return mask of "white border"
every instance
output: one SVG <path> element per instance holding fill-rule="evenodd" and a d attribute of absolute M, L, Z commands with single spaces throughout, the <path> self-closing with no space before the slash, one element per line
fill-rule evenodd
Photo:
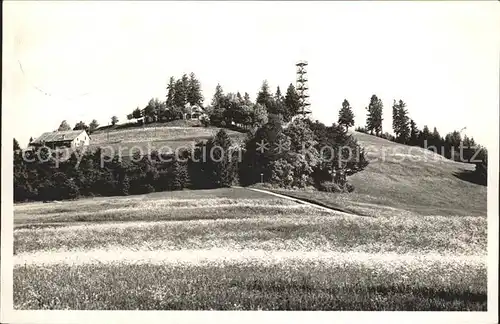
<path fill-rule="evenodd" d="M 350 323 L 354 322 L 415 323 L 429 322 L 444 323 L 498 323 L 498 316 L 498 206 L 498 183 L 499 165 L 491 162 L 499 160 L 499 131 L 498 126 L 494 131 L 489 149 L 488 203 L 488 312 L 327 312 L 321 311 L 311 312 L 245 311 L 129 311 L 25 311 L 13 310 L 12 290 L 13 222 L 12 135 L 12 130 L 15 125 L 10 113 L 16 106 L 16 99 L 11 94 L 13 89 L 8 87 L 11 68 L 16 66 L 14 62 L 7 60 L 12 57 L 14 39 L 12 34 L 7 34 L 3 28 L 3 55 L 2 64 L 3 68 L 2 89 L 2 137 L 3 141 L 1 149 L 2 163 L 1 176 L 2 180 L 1 227 L 1 275 L 2 279 L 1 292 L 0 322 L 7 323 L 65 323 L 108 322 L 112 321 L 125 322 L 164 322 L 169 319 L 178 322 L 229 322 L 254 323 L 258 321 L 267 321 L 275 323 L 322 322 Z M 12 9 L 7 1 L 4 5 L 3 21 L 16 20 L 16 16 L 4 14 Z M 499 121 L 498 108 L 495 120 Z"/>

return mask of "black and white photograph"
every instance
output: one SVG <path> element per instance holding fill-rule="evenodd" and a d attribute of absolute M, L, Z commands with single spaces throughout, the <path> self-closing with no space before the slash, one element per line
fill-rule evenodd
<path fill-rule="evenodd" d="M 3 1 L 2 110 L 1 323 L 178 322 L 331 322 L 374 322 L 498 323 L 498 196 L 500 57 L 500 4 L 496 1 L 108 1 Z"/>

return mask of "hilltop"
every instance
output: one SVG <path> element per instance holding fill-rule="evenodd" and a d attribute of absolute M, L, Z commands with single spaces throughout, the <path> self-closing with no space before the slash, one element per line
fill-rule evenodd
<path fill-rule="evenodd" d="M 193 121 L 188 121 L 176 120 L 176 121 L 165 123 L 155 123 L 142 126 L 133 126 L 123 127 L 121 124 L 114 128 L 108 127 L 102 127 L 91 134 L 90 148 L 103 147 L 112 147 L 117 153 L 119 148 L 121 148 L 123 156 L 133 155 L 133 151 L 139 148 L 146 154 L 148 145 L 153 149 L 167 151 L 167 148 L 174 150 L 178 147 L 189 147 L 200 141 L 204 141 L 214 136 L 221 129 L 217 127 L 203 127 Z M 236 142 L 241 141 L 246 134 L 233 130 L 226 129 L 229 136 Z"/>

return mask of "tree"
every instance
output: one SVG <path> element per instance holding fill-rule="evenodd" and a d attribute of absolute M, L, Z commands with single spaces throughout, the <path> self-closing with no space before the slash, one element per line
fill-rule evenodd
<path fill-rule="evenodd" d="M 445 154 L 447 153 L 442 151 L 444 147 L 445 151 L 446 151 L 445 143 L 444 139 L 441 136 L 436 127 L 434 127 L 433 132 L 428 135 L 428 147 L 431 146 L 435 146 L 438 151 L 439 154 Z"/>
<path fill-rule="evenodd" d="M 393 108 L 393 130 L 396 136 L 396 141 L 400 143 L 406 144 L 409 140 L 411 131 L 410 128 L 410 120 L 408 116 L 408 113 L 406 109 L 406 105 L 401 99 L 397 103 L 394 99 Z"/>
<path fill-rule="evenodd" d="M 252 102 L 248 93 L 246 91 L 243 98 L 243 104 L 249 106 L 253 105 L 252 104 Z"/>
<path fill-rule="evenodd" d="M 67 122 L 66 120 L 63 120 L 60 125 L 58 129 L 58 131 L 67 131 L 71 130 L 71 128 Z"/>
<path fill-rule="evenodd" d="M 217 84 L 213 98 L 211 104 L 214 109 L 220 108 L 221 107 L 221 103 L 223 99 L 224 95 L 222 87 L 220 84 Z"/>
<path fill-rule="evenodd" d="M 349 102 L 345 99 L 342 104 L 342 107 L 340 111 L 339 110 L 338 124 L 344 126 L 346 130 L 347 131 L 349 127 L 353 126 L 354 124 L 354 115 L 350 106 Z"/>
<path fill-rule="evenodd" d="M 87 131 L 89 130 L 89 126 L 88 126 L 82 121 L 81 121 L 77 123 L 73 129 L 74 130 L 83 130 Z"/>
<path fill-rule="evenodd" d="M 277 88 L 274 99 L 277 101 L 281 101 L 284 100 L 283 95 L 282 97 L 281 91 L 279 86 L 277 86 Z"/>
<path fill-rule="evenodd" d="M 217 126 L 221 126 L 224 122 L 227 97 L 225 96 L 221 85 L 217 84 L 214 95 L 212 99 L 209 116 L 211 124 Z"/>
<path fill-rule="evenodd" d="M 276 92 L 274 96 L 274 98 L 270 98 L 268 101 L 267 108 L 268 112 L 272 114 L 281 115 L 285 121 L 286 110 L 287 110 L 285 105 L 284 98 L 281 93 L 279 86 L 278 85 Z"/>
<path fill-rule="evenodd" d="M 93 133 L 99 126 L 99 125 L 97 121 L 98 120 L 93 119 L 89 125 L 89 133 Z"/>
<path fill-rule="evenodd" d="M 261 88 L 258 94 L 257 95 L 256 103 L 263 105 L 269 111 L 270 106 L 272 98 L 272 97 L 269 90 L 269 86 L 267 80 L 264 80 L 262 84 Z"/>
<path fill-rule="evenodd" d="M 374 131 L 378 137 L 381 132 L 382 134 L 382 125 L 383 117 L 382 119 L 383 103 L 376 95 L 372 95 L 369 106 L 367 108 L 368 114 L 366 124 L 366 128 L 372 135 Z"/>
<path fill-rule="evenodd" d="M 175 159 L 172 166 L 171 173 L 171 189 L 174 190 L 181 190 L 187 187 L 189 179 L 189 177 L 187 168 L 186 164 L 179 162 L 177 158 L 175 158 Z"/>
<path fill-rule="evenodd" d="M 201 86 L 199 80 L 197 80 L 195 74 L 191 73 L 189 77 L 188 86 L 187 98 L 187 102 L 191 105 L 195 105 L 202 106 L 204 100 L 203 96 L 201 92 Z"/>
<path fill-rule="evenodd" d="M 132 112 L 133 118 L 138 119 L 142 117 L 143 117 L 142 114 L 142 112 L 140 108 L 138 107 Z"/>
<path fill-rule="evenodd" d="M 117 124 L 119 121 L 118 117 L 116 116 L 112 116 L 111 121 L 111 122 L 113 126 Z"/>
<path fill-rule="evenodd" d="M 413 119 L 411 119 L 410 122 L 410 137 L 409 144 L 412 145 L 418 145 L 419 131 Z"/>
<path fill-rule="evenodd" d="M 303 120 L 299 119 L 296 119 L 284 130 L 284 134 L 290 138 L 290 149 L 296 152 L 302 151 L 303 146 L 308 147 L 311 145 L 315 146 L 314 137 L 314 133 L 309 126 L 309 124 Z"/>
<path fill-rule="evenodd" d="M 157 119 L 157 115 L 159 108 L 159 104 L 160 106 L 159 100 L 155 98 L 151 98 L 144 110 L 144 115 L 146 118 L 147 116 L 150 121 L 156 121 Z"/>
<path fill-rule="evenodd" d="M 166 102 L 160 102 L 158 99 L 156 108 L 157 118 L 160 120 L 164 119 L 162 118 L 167 118 L 168 120 L 168 116 Z"/>
<path fill-rule="evenodd" d="M 251 116 L 252 120 L 252 126 L 260 127 L 268 122 L 268 114 L 266 109 L 263 105 L 259 104 L 255 104 L 253 107 L 253 111 Z"/>
<path fill-rule="evenodd" d="M 452 133 L 448 133 L 445 137 L 444 141 L 445 153 L 445 157 L 454 160 L 457 158 L 460 151 L 460 147 L 462 142 L 461 134 L 457 131 L 453 131 Z"/>
<path fill-rule="evenodd" d="M 187 102 L 186 100 L 187 94 L 187 89 L 184 84 L 183 79 L 175 81 L 174 90 L 173 105 L 180 108 L 184 108 Z"/>
<path fill-rule="evenodd" d="M 209 152 L 208 163 L 209 176 L 212 180 L 215 187 L 228 187 L 234 184 L 237 174 L 237 162 L 234 155 L 232 144 L 232 140 L 224 129 L 220 129 L 214 138 L 209 140 L 207 144 L 207 152 Z"/>
<path fill-rule="evenodd" d="M 279 118 L 269 118 L 269 121 L 256 130 L 254 134 L 251 133 L 245 144 L 245 152 L 244 150 L 242 165 L 240 169 L 240 178 L 243 184 L 250 184 L 260 182 L 262 173 L 265 182 L 272 178 L 272 163 L 282 158 L 287 154 L 286 150 L 275 149 L 280 142 L 282 148 L 290 147 L 290 139 L 285 135 Z"/>
<path fill-rule="evenodd" d="M 19 144 L 17 140 L 14 137 L 13 142 L 13 150 L 16 151 L 21 149 Z"/>
<path fill-rule="evenodd" d="M 175 86 L 176 82 L 174 77 L 172 76 L 171 75 L 167 89 L 167 93 L 166 104 L 168 108 L 174 106 L 175 90 Z M 139 118 L 141 117 L 137 117 L 135 118 Z"/>
<path fill-rule="evenodd" d="M 419 142 L 420 142 L 422 147 L 424 147 L 425 143 L 424 142 L 426 139 L 428 142 L 430 135 L 430 131 L 427 125 L 424 125 L 423 129 L 422 130 L 419 134 Z"/>
<path fill-rule="evenodd" d="M 127 120 L 132 120 L 133 118 L 133 114 L 132 113 L 127 115 Z"/>
<path fill-rule="evenodd" d="M 240 105 L 244 104 L 244 100 L 239 91 L 238 91 L 236 95 L 238 102 Z"/>
<path fill-rule="evenodd" d="M 287 89 L 284 101 L 286 109 L 285 110 L 284 116 L 283 116 L 285 121 L 289 121 L 293 118 L 292 117 L 298 114 L 300 110 L 301 104 L 300 102 L 300 98 L 293 84 L 291 82 Z"/>

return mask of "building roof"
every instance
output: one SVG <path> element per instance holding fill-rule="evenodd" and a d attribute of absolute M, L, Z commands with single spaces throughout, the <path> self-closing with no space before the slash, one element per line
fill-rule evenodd
<path fill-rule="evenodd" d="M 42 142 L 49 143 L 51 142 L 70 141 L 74 140 L 77 137 L 83 132 L 85 132 L 85 130 L 76 130 L 74 131 L 62 131 L 48 132 L 44 133 L 39 137 L 32 142 L 32 144 L 39 144 Z"/>

